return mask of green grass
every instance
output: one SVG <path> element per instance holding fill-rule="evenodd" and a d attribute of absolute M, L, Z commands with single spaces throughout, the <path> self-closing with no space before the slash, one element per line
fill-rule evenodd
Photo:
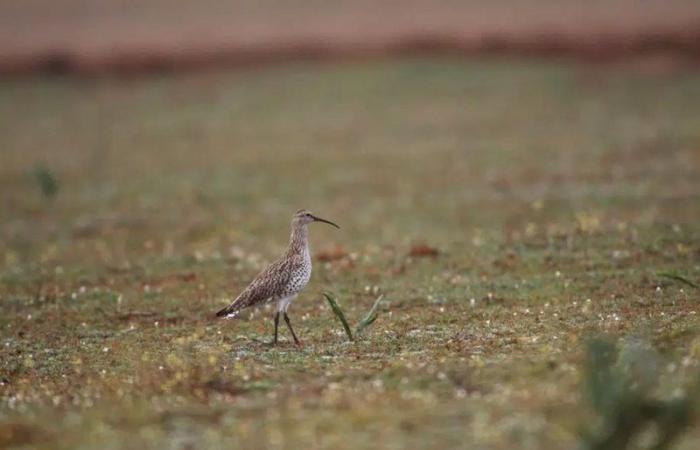
<path fill-rule="evenodd" d="M 670 273 L 696 284 L 700 283 L 700 73 L 639 74 L 629 69 L 503 60 L 464 61 L 437 59 L 325 65 L 282 65 L 263 69 L 122 80 L 55 78 L 0 81 L 0 421 L 0 446 L 75 448 L 403 448 L 572 449 L 591 414 L 581 386 L 586 338 L 603 333 L 619 340 L 634 336 L 656 347 L 666 358 L 656 395 L 670 397 L 695 376 L 700 357 L 698 290 L 658 273 Z M 257 310 L 237 321 L 215 321 L 213 315 L 286 245 L 290 215 L 303 206 L 340 224 L 342 229 L 312 226 L 313 252 L 342 247 L 346 255 L 329 262 L 316 261 L 312 282 L 289 311 L 304 348 L 297 350 L 284 330 L 278 349 L 253 341 L 272 337 L 272 311 Z M 378 319 L 351 343 L 320 292 L 335 292 L 351 325 L 359 322 L 381 294 Z M 45 199 L 34 168 L 43 167 L 61 189 Z M 692 427 L 677 443 L 677 448 L 693 449 L 700 445 L 700 431 Z M 410 257 L 411 247 L 421 243 L 440 250 L 437 257 Z"/>

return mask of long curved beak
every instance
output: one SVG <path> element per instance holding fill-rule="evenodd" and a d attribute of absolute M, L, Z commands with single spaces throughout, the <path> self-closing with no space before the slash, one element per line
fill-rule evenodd
<path fill-rule="evenodd" d="M 341 228 L 336 224 L 328 220 L 323 219 L 316 216 L 311 216 L 313 217 L 315 221 L 320 222 L 326 223 L 331 225 L 339 229 Z"/>

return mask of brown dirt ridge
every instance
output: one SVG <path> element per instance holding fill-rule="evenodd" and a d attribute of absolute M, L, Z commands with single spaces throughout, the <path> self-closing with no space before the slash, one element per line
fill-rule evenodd
<path fill-rule="evenodd" d="M 40 72 L 61 73 L 143 72 L 229 65 L 247 65 L 290 60 L 321 60 L 421 53 L 490 54 L 520 54 L 544 56 L 570 56 L 596 61 L 606 61 L 639 56 L 662 56 L 693 62 L 700 61 L 700 4 L 687 0 L 539 1 L 457 2 L 446 0 L 430 2 L 411 0 L 400 2 L 389 1 L 324 2 L 309 0 L 256 2 L 248 0 L 187 2 L 183 0 L 149 0 L 141 2 L 70 0 L 55 2 L 44 0 L 9 0 L 0 4 L 0 74 Z"/>

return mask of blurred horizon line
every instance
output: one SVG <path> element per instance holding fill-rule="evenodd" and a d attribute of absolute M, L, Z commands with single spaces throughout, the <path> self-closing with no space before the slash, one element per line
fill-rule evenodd
<path fill-rule="evenodd" d="M 621 35 L 573 36 L 562 33 L 539 33 L 521 36 L 511 36 L 507 34 L 493 34 L 467 39 L 449 35 L 418 33 L 385 42 L 340 42 L 305 39 L 289 42 L 221 46 L 205 48 L 161 48 L 157 46 L 115 49 L 104 53 L 82 53 L 68 49 L 56 49 L 24 54 L 0 54 L 0 75 L 53 74 L 76 74 L 81 75 L 128 74 L 187 71 L 223 67 L 245 67 L 297 61 L 352 61 L 385 57 L 412 56 L 445 56 L 468 57 L 491 56 L 517 56 L 547 58 L 571 58 L 591 63 L 606 63 L 638 58 L 662 58 L 694 66 L 700 65 L 700 27 L 690 30 L 655 31 L 633 35 Z"/>
<path fill-rule="evenodd" d="M 700 7 L 696 0 L 613 0 L 585 2 L 575 0 L 487 1 L 419 0 L 357 0 L 350 2 L 227 0 L 204 0 L 195 3 L 184 0 L 145 0 L 134 2 L 115 0 L 8 0 L 0 5 L 0 75 L 40 73 L 51 74 L 123 74 L 186 70 L 224 66 L 246 66 L 288 61 L 361 59 L 382 56 L 448 54 L 460 56 L 505 55 L 549 57 L 571 57 L 594 62 L 644 57 L 695 65 L 700 64 Z"/>

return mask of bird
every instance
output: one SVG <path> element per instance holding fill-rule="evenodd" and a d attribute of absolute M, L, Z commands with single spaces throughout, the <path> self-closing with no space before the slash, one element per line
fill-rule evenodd
<path fill-rule="evenodd" d="M 287 311 L 291 303 L 307 284 L 311 278 L 312 264 L 309 247 L 308 230 L 308 225 L 314 222 L 320 222 L 328 224 L 340 229 L 338 225 L 333 222 L 316 216 L 306 209 L 300 209 L 293 215 L 291 223 L 291 234 L 287 249 L 280 257 L 259 273 L 252 281 L 229 305 L 216 313 L 216 317 L 227 318 L 236 317 L 242 309 L 270 302 L 276 302 L 276 310 L 274 318 L 274 339 L 271 344 L 276 345 L 278 341 L 278 327 L 281 314 L 297 346 L 302 345 L 292 327 Z"/>

